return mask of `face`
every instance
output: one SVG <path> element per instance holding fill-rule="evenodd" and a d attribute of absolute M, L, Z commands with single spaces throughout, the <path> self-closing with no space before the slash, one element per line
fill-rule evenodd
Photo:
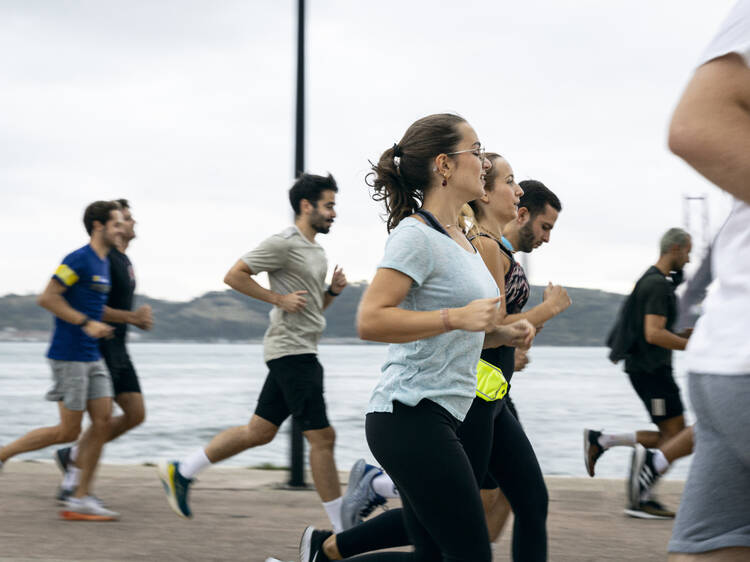
<path fill-rule="evenodd" d="M 134 226 L 136 223 L 129 208 L 123 208 L 122 212 L 123 218 L 123 239 L 126 243 L 132 240 L 136 237 L 134 230 Z"/>
<path fill-rule="evenodd" d="M 314 207 L 308 202 L 303 200 L 307 205 L 309 212 L 307 216 L 309 224 L 316 232 L 324 234 L 328 233 L 336 215 L 335 208 L 335 199 L 336 193 L 331 190 L 326 190 L 321 193 L 320 199 Z"/>
<path fill-rule="evenodd" d="M 550 240 L 550 233 L 554 226 L 558 216 L 558 211 L 547 203 L 544 212 L 537 215 L 531 218 L 526 208 L 519 209 L 519 219 L 527 221 L 519 228 L 519 246 L 517 250 L 528 253 Z"/>
<path fill-rule="evenodd" d="M 110 212 L 110 217 L 102 229 L 102 240 L 109 249 L 120 244 L 123 238 L 124 232 L 124 226 L 123 215 L 120 210 L 114 210 Z"/>
<path fill-rule="evenodd" d="M 516 183 L 513 171 L 509 163 L 503 157 L 492 159 L 492 168 L 496 175 L 492 186 L 481 199 L 486 205 L 484 212 L 488 213 L 502 224 L 506 224 L 517 217 L 518 207 L 523 191 L 520 186 Z"/>
<path fill-rule="evenodd" d="M 448 184 L 461 191 L 465 198 L 465 202 L 471 201 L 484 195 L 484 179 L 485 173 L 491 166 L 490 162 L 482 157 L 481 146 L 476 133 L 471 126 L 464 122 L 458 126 L 463 138 L 452 152 L 460 152 L 451 156 L 446 156 L 447 160 L 443 164 L 450 167 L 447 172 Z M 441 165 L 438 170 L 443 171 Z M 439 159 L 443 158 L 442 154 Z"/>
<path fill-rule="evenodd" d="M 673 259 L 673 263 L 671 269 L 674 271 L 681 271 L 686 264 L 690 262 L 690 253 L 692 249 L 692 241 L 689 239 L 686 245 L 681 247 L 675 245 L 671 251 Z"/>

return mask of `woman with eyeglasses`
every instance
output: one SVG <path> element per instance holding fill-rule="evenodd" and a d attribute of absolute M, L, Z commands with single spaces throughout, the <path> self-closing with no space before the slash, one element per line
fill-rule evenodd
<path fill-rule="evenodd" d="M 361 303 L 358 315 L 358 331 L 363 339 L 391 343 L 381 377 L 370 400 L 366 422 L 366 434 L 371 451 L 399 488 L 403 504 L 402 523 L 415 550 L 410 553 L 377 553 L 351 559 L 368 561 L 413 560 L 490 561 L 491 551 L 477 481 L 479 477 L 456 434 L 476 394 L 476 368 L 482 347 L 530 341 L 534 330 L 526 320 L 510 326 L 500 326 L 503 314 L 498 288 L 481 257 L 457 224 L 462 205 L 484 195 L 484 177 L 489 167 L 474 130 L 462 117 L 439 113 L 415 121 L 397 144 L 385 151 L 373 169 L 374 199 L 385 202 L 389 235 L 383 260 Z M 329 534 L 307 528 L 299 548 L 303 562 L 327 560 L 320 546 Z"/>

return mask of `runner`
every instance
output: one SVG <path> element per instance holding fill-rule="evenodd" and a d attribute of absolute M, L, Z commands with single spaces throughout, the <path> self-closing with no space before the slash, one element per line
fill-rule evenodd
<path fill-rule="evenodd" d="M 684 409 L 679 390 L 672 373 L 672 350 L 682 350 L 686 347 L 688 332 L 680 335 L 671 332 L 677 313 L 675 287 L 681 281 L 683 267 L 688 262 L 692 245 L 690 235 L 681 228 L 672 228 L 663 235 L 660 242 L 660 258 L 638 281 L 632 293 L 624 303 L 608 341 L 612 349 L 611 359 L 625 358 L 625 369 L 633 387 L 643 402 L 658 431 L 646 430 L 616 434 L 584 429 L 584 459 L 589 476 L 594 476 L 595 464 L 604 452 L 615 445 L 633 447 L 637 443 L 649 448 L 656 448 L 685 429 Z M 628 502 L 626 513 L 634 517 L 653 519 L 674 517 L 674 513 L 647 494 L 636 503 Z"/>
<path fill-rule="evenodd" d="M 123 234 L 117 246 L 112 248 L 107 257 L 109 263 L 111 287 L 108 295 L 103 317 L 115 330 L 112 338 L 99 340 L 99 350 L 106 364 L 113 382 L 115 400 L 122 410 L 122 415 L 110 418 L 108 442 L 141 424 L 145 418 L 145 408 L 139 381 L 126 347 L 127 327 L 131 324 L 143 330 L 150 330 L 153 324 L 151 306 L 143 305 L 136 310 L 132 311 L 136 283 L 132 265 L 125 252 L 135 236 L 134 228 L 135 222 L 127 199 L 117 200 L 123 215 Z M 63 502 L 74 492 L 80 477 L 80 470 L 76 462 L 81 444 L 77 444 L 72 447 L 66 447 L 56 450 L 54 458 L 64 477 L 56 498 Z M 92 437 L 90 428 L 81 437 L 79 442 L 84 443 Z"/>
<path fill-rule="evenodd" d="M 335 198 L 338 189 L 334 178 L 302 173 L 288 193 L 295 216 L 295 224 L 262 242 L 258 247 L 241 257 L 226 275 L 225 282 L 235 290 L 251 297 L 273 304 L 269 326 L 264 338 L 264 356 L 269 372 L 260 394 L 255 412 L 247 425 L 230 428 L 215 436 L 209 444 L 179 461 L 160 461 L 159 473 L 165 488 L 170 507 L 183 518 L 193 517 L 188 502 L 188 492 L 195 476 L 209 466 L 251 448 L 266 444 L 274 439 L 282 422 L 291 414 L 299 423 L 310 446 L 310 466 L 315 486 L 334 529 L 342 530 L 340 484 L 333 456 L 335 433 L 328 420 L 323 392 L 323 369 L 317 358 L 317 343 L 325 327 L 323 312 L 348 284 L 343 270 L 335 266 L 330 286 L 325 286 L 327 263 L 324 250 L 315 240 L 316 234 L 327 234 L 336 217 Z M 269 274 L 270 291 L 259 285 L 252 277 L 265 270 Z"/>
<path fill-rule="evenodd" d="M 404 521 L 398 509 L 389 511 L 342 534 L 329 537 L 327 532 L 308 528 L 303 536 L 301 560 L 310 560 L 317 552 L 320 560 L 337 560 L 364 552 L 409 544 L 409 538 L 404 530 Z M 542 480 L 541 487 L 535 481 L 527 487 L 522 499 L 518 493 L 513 495 L 520 514 L 518 535 L 514 541 L 514 559 L 533 560 L 546 559 L 546 541 L 544 520 L 546 512 L 546 490 Z M 503 400 L 488 400 L 476 397 L 458 432 L 477 481 L 481 482 L 487 470 L 493 438 L 493 424 Z M 501 225 L 516 217 L 516 205 L 522 192 L 514 180 L 512 171 L 506 161 L 498 155 L 490 153 L 488 157 L 493 165 L 486 174 L 486 192 L 481 215 L 490 219 L 485 224 L 498 225 L 493 219 L 499 219 Z M 365 466 L 361 459 L 354 466 L 350 475 L 350 487 L 358 472 L 365 472 L 355 489 L 367 510 L 371 509 L 374 498 L 392 497 L 398 494 L 388 476 L 374 467 Z M 522 488 L 533 468 L 528 462 L 519 461 L 522 466 L 507 469 L 514 487 Z M 485 263 L 494 265 L 498 262 L 496 242 L 487 246 Z M 525 439 L 509 444 L 519 451 L 515 458 L 526 460 L 524 441 L 529 444 Z M 509 294 L 514 294 L 515 286 L 504 287 L 504 279 L 513 277 L 509 271 L 502 274 L 497 284 Z M 509 427 L 503 426 L 503 430 L 515 436 L 515 423 Z M 537 498 L 541 498 L 542 510 L 536 508 Z M 541 496 L 534 493 L 534 487 L 542 492 Z M 536 466 L 540 481 L 541 474 Z"/>
<path fill-rule="evenodd" d="M 110 286 L 110 275 L 107 255 L 119 242 L 123 234 L 123 219 L 117 203 L 109 201 L 97 201 L 86 207 L 83 222 L 90 239 L 87 245 L 67 255 L 38 299 L 39 304 L 55 315 L 55 328 L 47 355 L 52 369 L 53 387 L 46 393 L 46 399 L 58 403 L 60 422 L 57 426 L 36 429 L 0 449 L 0 466 L 10 458 L 21 453 L 40 449 L 55 444 L 73 441 L 79 437 L 84 411 L 88 411 L 91 423 L 89 437 L 80 451 L 78 463 L 81 469 L 79 482 L 75 492 L 66 500 L 62 518 L 74 520 L 115 520 L 119 514 L 105 508 L 90 493 L 101 450 L 107 439 L 111 415 L 112 383 L 98 349 L 97 339 L 111 337 L 114 329 L 101 321 Z"/>
<path fill-rule="evenodd" d="M 750 0 L 741 0 L 736 5 L 705 52 L 675 111 L 670 128 L 669 147 L 708 179 L 733 196 L 732 211 L 712 247 L 713 271 L 718 282 L 716 288 L 705 301 L 705 313 L 699 320 L 687 348 L 688 382 L 691 402 L 696 416 L 695 433 L 695 453 L 669 544 L 670 561 L 707 560 L 737 561 L 750 559 L 750 410 L 750 346 L 747 338 L 750 314 L 750 160 L 748 156 L 750 139 Z"/>

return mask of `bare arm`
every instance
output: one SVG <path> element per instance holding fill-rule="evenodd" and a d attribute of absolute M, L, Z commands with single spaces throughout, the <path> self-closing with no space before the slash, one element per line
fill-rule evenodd
<path fill-rule="evenodd" d="M 544 292 L 544 298 L 543 302 L 527 311 L 507 316 L 505 322 L 510 323 L 522 319 L 526 319 L 534 326 L 539 327 L 568 308 L 572 303 L 567 291 L 563 287 L 549 283 Z"/>
<path fill-rule="evenodd" d="M 413 282 L 409 276 L 393 269 L 381 268 L 377 272 L 372 282 L 362 297 L 357 316 L 357 327 L 360 339 L 390 343 L 403 343 L 435 336 L 447 331 L 444 321 L 439 310 L 431 311 L 419 311 L 405 310 L 398 307 L 406 296 Z M 484 331 L 494 326 L 495 318 L 500 297 L 488 299 L 480 299 L 473 301 L 464 307 L 447 309 L 447 320 L 451 329 L 461 329 L 469 331 Z"/>
<path fill-rule="evenodd" d="M 37 300 L 38 304 L 62 320 L 71 324 L 77 325 L 81 325 L 86 322 L 85 326 L 82 326 L 83 331 L 91 337 L 95 338 L 110 337 L 114 329 L 105 323 L 90 319 L 83 313 L 78 311 L 72 307 L 62 295 L 66 291 L 66 287 L 54 279 L 51 279 Z"/>
<path fill-rule="evenodd" d="M 477 236 L 474 240 L 475 245 L 487 268 L 491 274 L 498 288 L 501 299 L 501 303 L 497 319 L 500 324 L 504 323 L 507 315 L 505 292 L 505 276 L 510 266 L 510 262 L 504 254 L 498 249 L 496 241 L 482 236 Z"/>
<path fill-rule="evenodd" d="M 327 290 L 324 294 L 323 309 L 327 308 L 339 294 L 343 291 L 347 284 L 346 278 L 342 268 L 335 264 L 331 284 L 329 288 L 332 292 L 336 293 L 336 296 L 330 294 Z"/>
<path fill-rule="evenodd" d="M 153 325 L 152 311 L 150 305 L 143 305 L 134 311 L 115 309 L 105 306 L 103 313 L 102 320 L 111 323 L 131 324 L 143 330 L 150 330 Z"/>
<path fill-rule="evenodd" d="M 669 132 L 669 149 L 682 158 L 702 175 L 725 191 L 750 205 L 750 102 L 750 70 L 738 54 L 730 54 L 709 62 L 698 68 L 688 85 L 674 113 Z"/>
<path fill-rule="evenodd" d="M 264 288 L 253 279 L 253 273 L 244 261 L 238 260 L 225 276 L 224 282 L 236 291 L 256 299 L 266 302 L 283 309 L 288 312 L 297 312 L 303 309 L 306 304 L 306 300 L 304 296 L 307 291 L 297 291 L 284 295 L 275 292 Z"/>
<path fill-rule="evenodd" d="M 672 350 L 684 350 L 687 344 L 688 340 L 673 333 L 666 329 L 666 317 L 660 315 L 646 314 L 644 318 L 644 336 L 646 341 L 650 344 Z"/>

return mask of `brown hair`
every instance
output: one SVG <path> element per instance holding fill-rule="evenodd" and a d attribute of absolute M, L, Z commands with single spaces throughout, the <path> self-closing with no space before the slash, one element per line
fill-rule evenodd
<path fill-rule="evenodd" d="M 376 201 L 384 201 L 387 214 L 387 228 L 389 232 L 399 224 L 402 219 L 414 213 L 422 204 L 425 192 L 431 184 L 433 160 L 437 155 L 455 150 L 461 140 L 459 125 L 467 121 L 456 114 L 433 114 L 415 121 L 407 130 L 399 142 L 383 152 L 377 163 L 372 165 L 372 171 L 367 176 L 366 181 L 373 190 L 372 198 Z"/>
<path fill-rule="evenodd" d="M 111 212 L 120 210 L 120 205 L 114 201 L 95 201 L 88 206 L 85 210 L 83 219 L 84 225 L 88 234 L 91 235 L 94 227 L 94 222 L 99 222 L 104 226 L 111 218 Z"/>
<path fill-rule="evenodd" d="M 477 224 L 480 213 L 480 207 L 476 199 L 464 205 L 459 216 L 459 226 L 470 236 L 474 236 L 479 232 Z M 485 173 L 485 191 L 490 192 L 494 190 L 494 183 L 497 177 L 498 169 L 495 165 L 495 159 L 503 158 L 500 154 L 492 152 L 486 152 L 486 159 L 490 161 L 492 165 Z"/>

